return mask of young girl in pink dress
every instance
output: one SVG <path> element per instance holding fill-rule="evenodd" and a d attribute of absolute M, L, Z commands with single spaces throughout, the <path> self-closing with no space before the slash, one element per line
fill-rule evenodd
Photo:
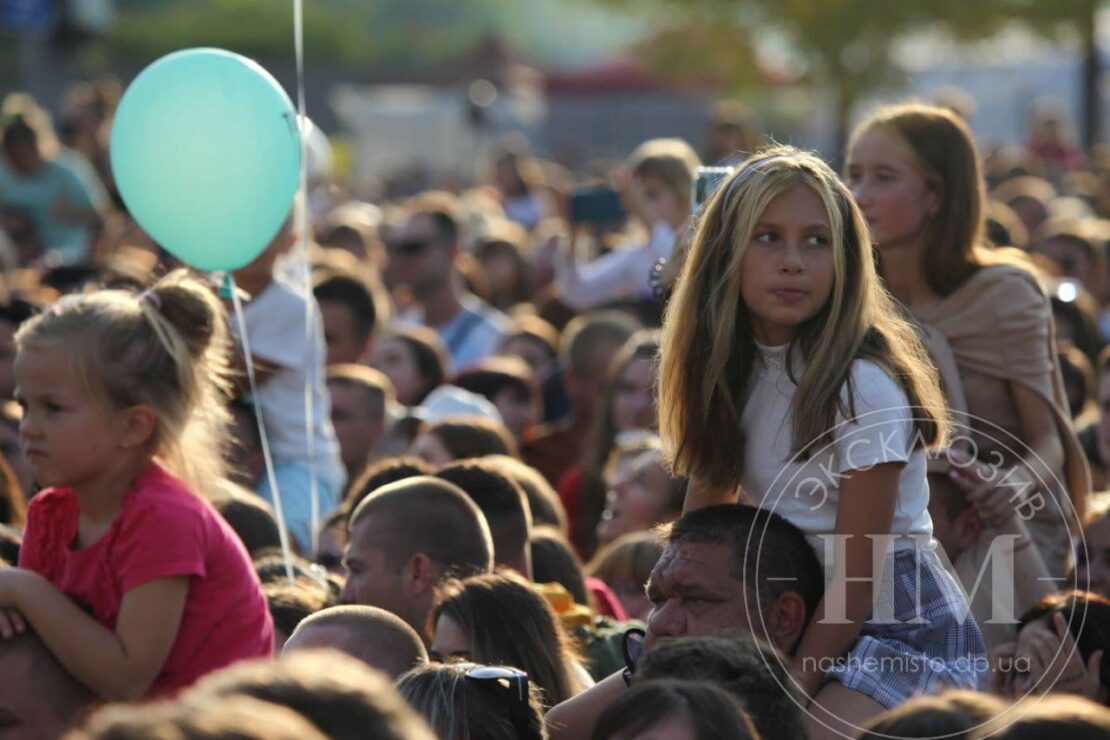
<path fill-rule="evenodd" d="M 19 569 L 0 570 L 0 637 L 32 627 L 68 672 L 107 700 L 124 700 L 175 692 L 207 673 L 243 658 L 268 655 L 272 650 L 272 624 L 260 584 L 235 533 L 197 492 L 221 479 L 226 416 L 221 394 L 227 366 L 227 336 L 222 306 L 212 292 L 198 281 L 175 272 L 141 296 L 114 290 L 67 297 L 25 324 L 17 334 L 16 395 L 22 407 L 21 444 L 42 490 L 30 503 Z"/>

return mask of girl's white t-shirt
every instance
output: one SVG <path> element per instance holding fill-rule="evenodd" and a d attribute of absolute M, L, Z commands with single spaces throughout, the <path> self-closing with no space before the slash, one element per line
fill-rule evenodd
<path fill-rule="evenodd" d="M 850 369 L 851 381 L 841 392 L 845 402 L 850 388 L 853 395 L 855 417 L 846 420 L 840 413 L 830 443 L 812 448 L 812 453 L 804 463 L 793 458 L 791 403 L 797 387 L 786 370 L 787 345 L 772 347 L 758 345 L 759 353 L 753 368 L 752 391 L 741 418 L 746 444 L 742 488 L 747 498 L 763 508 L 769 508 L 803 530 L 829 573 L 827 553 L 833 552 L 833 542 L 819 536 L 834 534 L 839 496 L 839 482 L 846 471 L 865 470 L 882 463 L 902 463 L 895 513 L 889 535 L 912 535 L 914 539 L 900 537 L 892 543 L 896 550 L 918 546 L 932 536 L 932 523 L 928 511 L 927 454 L 920 445 L 912 450 L 915 432 L 913 416 L 903 389 L 878 365 L 866 360 L 856 360 Z M 793 362 L 794 376 L 799 379 L 804 368 L 800 361 Z"/>

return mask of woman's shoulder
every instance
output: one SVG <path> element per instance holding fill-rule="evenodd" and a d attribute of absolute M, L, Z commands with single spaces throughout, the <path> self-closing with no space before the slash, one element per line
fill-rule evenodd
<path fill-rule="evenodd" d="M 1008 260 L 985 265 L 975 272 L 967 282 L 966 287 L 977 292 L 989 289 L 995 295 L 999 292 L 1017 297 L 1023 296 L 1044 300 L 1045 292 L 1039 276 L 1032 265 L 1027 266 L 1015 261 Z"/>

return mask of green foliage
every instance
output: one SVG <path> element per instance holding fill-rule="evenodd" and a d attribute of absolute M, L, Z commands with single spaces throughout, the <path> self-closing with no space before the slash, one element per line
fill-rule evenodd
<path fill-rule="evenodd" d="M 148 8 L 121 13 L 116 24 L 103 41 L 109 57 L 130 61 L 146 61 L 178 49 L 199 46 L 215 46 L 258 57 L 290 56 L 293 48 L 293 3 L 274 0 L 178 0 L 173 2 L 151 3 Z M 317 58 L 349 65 L 368 63 L 376 57 L 377 49 L 359 22 L 352 22 L 351 11 L 309 0 L 304 5 L 304 32 L 306 51 Z"/>
<path fill-rule="evenodd" d="M 638 59 L 658 77 L 675 83 L 728 91 L 739 91 L 758 87 L 762 82 L 756 54 L 745 29 L 734 23 L 723 20 L 691 19 L 680 25 L 675 25 L 636 47 L 635 52 Z"/>

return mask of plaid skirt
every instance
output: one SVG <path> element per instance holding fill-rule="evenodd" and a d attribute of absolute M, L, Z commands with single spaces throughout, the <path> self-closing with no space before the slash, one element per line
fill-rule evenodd
<path fill-rule="evenodd" d="M 931 694 L 950 688 L 986 690 L 989 666 L 981 633 L 969 609 L 964 593 L 941 563 L 934 549 L 926 547 L 898 550 L 889 558 L 872 613 L 848 655 L 836 661 L 826 675 L 826 680 L 834 680 L 871 698 L 890 709 L 917 694 Z"/>

